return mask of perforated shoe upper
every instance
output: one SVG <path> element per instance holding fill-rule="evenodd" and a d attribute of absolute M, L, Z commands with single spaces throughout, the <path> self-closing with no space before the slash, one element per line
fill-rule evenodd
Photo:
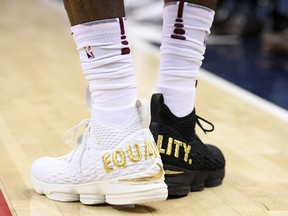
<path fill-rule="evenodd" d="M 146 116 L 143 112 L 142 104 L 140 103 L 134 113 L 132 113 L 128 121 L 121 125 L 111 125 L 105 124 L 92 120 L 88 123 L 85 133 L 75 149 L 68 154 L 61 157 L 44 157 L 35 161 L 32 167 L 32 177 L 41 182 L 57 184 L 73 184 L 94 182 L 112 179 L 118 179 L 127 176 L 139 173 L 139 174 L 153 166 L 157 163 L 162 165 L 159 154 L 155 146 L 153 137 L 148 128 L 143 127 L 147 121 Z"/>
<path fill-rule="evenodd" d="M 214 170 L 223 169 L 225 165 L 225 160 L 221 151 L 215 146 L 203 144 L 196 134 L 195 132 L 196 118 L 195 109 L 188 115 L 182 118 L 175 116 L 164 103 L 164 99 L 162 94 L 153 94 L 151 102 L 151 120 L 150 129 L 153 135 L 163 162 L 165 164 L 176 166 L 191 170 Z"/>

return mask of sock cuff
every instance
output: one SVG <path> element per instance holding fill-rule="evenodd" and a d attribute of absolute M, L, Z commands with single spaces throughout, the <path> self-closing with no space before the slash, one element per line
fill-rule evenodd
<path fill-rule="evenodd" d="M 203 30 L 206 30 L 211 28 L 213 20 L 214 20 L 215 11 L 207 7 L 195 4 L 185 2 L 181 2 L 177 1 L 179 2 L 170 2 L 164 5 L 163 16 L 170 17 L 173 19 L 178 18 L 183 18 L 184 22 L 193 22 L 194 25 L 199 27 L 203 26 Z"/>
<path fill-rule="evenodd" d="M 126 17 L 118 17 L 120 18 L 107 19 L 103 20 L 99 20 L 85 23 L 76 25 L 71 27 L 71 33 L 74 39 L 78 46 L 82 46 L 81 45 L 85 46 L 85 41 L 90 40 L 95 38 L 110 41 L 110 37 L 120 36 L 119 37 L 119 39 L 125 37 L 126 39 L 127 35 L 127 30 L 128 28 L 127 21 Z M 92 45 L 94 44 L 89 44 Z"/>
<path fill-rule="evenodd" d="M 171 43 L 179 45 L 183 44 L 193 46 L 194 49 L 201 49 L 200 53 L 204 53 L 207 38 L 210 33 L 210 29 L 212 25 L 214 18 L 215 13 L 213 10 L 203 6 L 180 1 L 177 2 L 169 3 L 164 7 L 163 14 L 163 23 L 162 40 L 162 44 L 168 40 L 170 44 Z M 170 40 L 171 36 L 172 38 L 181 39 L 179 40 Z"/>
<path fill-rule="evenodd" d="M 196 4 L 187 2 L 183 1 L 185 2 L 181 1 L 185 4 L 184 5 L 189 7 L 196 8 L 200 9 L 205 10 L 208 12 L 213 14 L 213 16 L 215 15 L 215 11 L 212 9 L 208 8 L 208 7 Z M 175 5 L 179 5 L 180 3 L 180 1 L 175 1 L 177 2 L 169 2 L 164 5 L 164 9 L 166 6 Z"/>

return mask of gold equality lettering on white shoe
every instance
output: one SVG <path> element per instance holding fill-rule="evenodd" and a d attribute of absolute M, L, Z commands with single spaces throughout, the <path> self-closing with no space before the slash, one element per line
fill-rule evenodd
<path fill-rule="evenodd" d="M 119 127 L 113 127 L 110 125 L 105 125 L 93 120 L 84 120 L 74 127 L 69 130 L 65 137 L 66 143 L 71 143 L 80 127 L 86 125 L 86 130 L 73 151 L 66 155 L 58 158 L 47 157 L 41 158 L 35 161 L 32 167 L 32 182 L 35 190 L 40 194 L 44 194 L 51 199 L 61 201 L 80 201 L 85 204 L 90 205 L 104 203 L 108 203 L 118 205 L 132 204 L 165 200 L 168 194 L 167 187 L 164 181 L 164 174 L 163 167 L 160 156 L 148 127 L 150 120 L 150 116 L 148 106 L 146 101 L 138 100 L 136 104 L 136 110 L 131 116 L 129 120 Z M 73 132 L 72 139 L 67 141 L 67 135 Z"/>

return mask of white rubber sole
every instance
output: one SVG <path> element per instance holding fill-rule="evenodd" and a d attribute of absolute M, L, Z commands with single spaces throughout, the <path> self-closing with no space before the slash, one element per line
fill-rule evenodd
<path fill-rule="evenodd" d="M 39 181 L 32 177 L 32 181 L 34 188 L 38 193 L 47 195 L 46 196 L 50 199 L 58 201 L 67 202 L 79 201 L 86 205 L 93 205 L 106 203 L 114 205 L 125 205 L 143 203 L 166 200 L 168 195 L 167 185 L 163 181 L 155 182 L 136 183 L 129 184 L 125 183 L 120 183 L 117 181 L 113 181 L 99 182 L 83 184 L 72 185 L 62 184 L 50 184 Z"/>

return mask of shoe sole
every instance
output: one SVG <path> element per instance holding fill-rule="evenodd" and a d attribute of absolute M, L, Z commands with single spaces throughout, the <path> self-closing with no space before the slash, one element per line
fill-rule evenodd
<path fill-rule="evenodd" d="M 148 202 L 161 201 L 166 200 L 168 195 L 167 186 L 163 181 L 154 183 L 148 183 L 142 184 L 138 183 L 130 184 L 117 183 L 116 181 L 106 182 L 101 182 L 82 184 L 73 185 L 61 184 L 50 184 L 39 181 L 32 177 L 32 182 L 35 189 L 37 193 L 46 195 L 50 199 L 58 201 L 66 202 L 70 202 L 79 201 L 86 205 L 93 205 L 106 203 L 114 205 L 124 205 L 144 203 Z"/>
<path fill-rule="evenodd" d="M 201 191 L 206 187 L 215 187 L 221 185 L 223 179 L 225 175 L 225 169 L 216 170 L 212 171 L 195 171 L 187 170 L 182 168 L 180 169 L 177 167 L 164 164 L 164 168 L 166 172 L 165 177 L 165 181 L 168 186 L 168 194 L 170 198 L 177 197 L 187 196 L 190 192 Z"/>

